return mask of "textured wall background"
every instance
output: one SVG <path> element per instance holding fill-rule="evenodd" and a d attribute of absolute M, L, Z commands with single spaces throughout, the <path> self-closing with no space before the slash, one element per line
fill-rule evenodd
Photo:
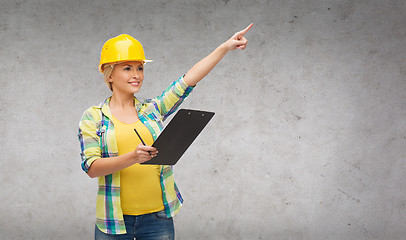
<path fill-rule="evenodd" d="M 0 0 L 0 99 L 1 149 L 0 174 L 0 239 L 92 239 L 95 214 L 95 202 L 97 183 L 81 171 L 77 130 L 78 122 L 85 109 L 104 100 L 110 94 L 97 69 L 101 47 L 105 40 L 121 33 L 131 34 L 143 43 L 147 56 L 155 62 L 146 66 L 146 76 L 140 98 L 155 97 L 168 85 L 235 32 L 254 22 L 254 26 L 247 35 L 249 42 L 247 50 L 231 52 L 194 91 L 182 107 L 216 111 L 216 116 L 175 168 L 176 179 L 185 199 L 185 205 L 175 220 L 177 239 L 404 239 L 406 218 L 406 2 L 402 0 L 301 0 L 244 1 L 240 0 L 206 1 L 94 1 Z"/>

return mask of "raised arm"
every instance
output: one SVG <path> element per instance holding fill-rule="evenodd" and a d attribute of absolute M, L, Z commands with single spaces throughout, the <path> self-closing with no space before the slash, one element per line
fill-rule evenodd
<path fill-rule="evenodd" d="M 219 46 L 211 53 L 206 57 L 193 66 L 185 75 L 184 80 L 189 86 L 194 86 L 210 72 L 217 64 L 227 53 L 227 52 L 238 48 L 239 49 L 244 50 L 247 44 L 247 40 L 244 36 L 253 25 L 252 22 L 247 28 L 234 34 L 230 39 L 223 43 Z"/>

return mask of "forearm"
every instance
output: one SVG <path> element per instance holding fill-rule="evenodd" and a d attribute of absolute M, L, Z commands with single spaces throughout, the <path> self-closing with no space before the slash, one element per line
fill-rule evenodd
<path fill-rule="evenodd" d="M 222 44 L 218 47 L 211 53 L 206 57 L 193 66 L 186 74 L 184 78 L 184 81 L 190 86 L 194 86 L 210 72 L 226 54 L 229 50 L 227 48 L 224 44 Z"/>
<path fill-rule="evenodd" d="M 135 150 L 119 156 L 115 157 L 104 158 L 100 158 L 96 160 L 91 164 L 89 169 L 87 172 L 88 175 L 93 178 L 96 177 L 105 176 L 114 173 L 130 166 L 137 163 L 141 163 L 147 161 L 156 156 L 158 152 L 155 147 L 147 146 L 142 145 L 144 144 L 139 144 Z"/>
<path fill-rule="evenodd" d="M 94 161 L 91 165 L 87 173 L 91 178 L 99 177 L 108 175 L 121 170 L 130 166 L 136 163 L 137 163 L 136 159 L 134 155 L 134 152 L 129 152 L 129 153 L 121 155 L 121 156 L 105 158 L 100 158 Z"/>

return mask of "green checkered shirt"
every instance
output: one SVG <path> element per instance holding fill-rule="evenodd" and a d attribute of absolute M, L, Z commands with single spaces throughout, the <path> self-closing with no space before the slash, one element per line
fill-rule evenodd
<path fill-rule="evenodd" d="M 118 156 L 118 151 L 113 122 L 111 119 L 109 104 L 111 98 L 109 98 L 97 106 L 91 107 L 85 111 L 79 124 L 79 133 L 78 135 L 81 147 L 82 168 L 86 173 L 94 161 L 100 158 L 105 158 Z M 155 140 L 162 130 L 163 126 L 162 122 L 171 114 L 175 111 L 192 90 L 194 88 L 187 85 L 181 77 L 170 85 L 159 97 L 141 102 L 134 98 L 139 117 L 142 122 L 149 130 Z M 108 234 L 125 234 L 126 232 L 121 206 L 120 195 L 120 170 L 112 174 L 98 178 L 98 184 L 99 188 L 97 197 L 96 210 L 96 224 L 101 231 Z M 168 217 L 172 217 L 178 213 L 182 205 L 183 200 L 174 180 L 172 166 L 160 166 L 160 178 L 163 200 L 165 211 Z"/>

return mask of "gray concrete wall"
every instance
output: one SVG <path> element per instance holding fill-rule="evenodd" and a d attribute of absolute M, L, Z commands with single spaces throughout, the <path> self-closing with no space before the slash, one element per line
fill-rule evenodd
<path fill-rule="evenodd" d="M 254 26 L 248 34 L 249 44 L 246 50 L 231 52 L 198 86 L 182 107 L 216 111 L 215 117 L 175 168 L 176 179 L 185 199 L 185 205 L 175 220 L 177 239 L 404 239 L 406 219 L 406 2 L 402 0 L 352 0 L 188 1 L 101 1 L 1 0 L 0 7 L 0 116 L 1 130 L 0 147 L 2 155 L 0 163 L 0 239 L 92 239 L 95 214 L 96 180 L 91 179 L 81 170 L 77 132 L 78 122 L 85 108 L 103 101 L 109 94 L 97 69 L 101 47 L 105 40 L 121 33 L 131 34 L 143 43 L 147 56 L 155 62 L 146 66 L 145 81 L 139 98 L 155 97 L 168 85 L 235 32 L 254 22 Z"/>

